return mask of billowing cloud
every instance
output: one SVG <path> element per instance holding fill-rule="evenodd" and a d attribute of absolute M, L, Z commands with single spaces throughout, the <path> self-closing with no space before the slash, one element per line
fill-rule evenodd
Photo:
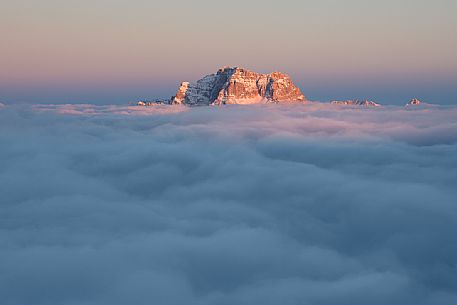
<path fill-rule="evenodd" d="M 412 109 L 393 107 L 369 109 L 313 104 L 309 105 L 268 105 L 189 108 L 160 106 L 147 108 L 112 106 L 66 105 L 5 106 L 0 109 L 0 292 L 2 304 L 287 304 L 454 304 L 457 300 L 457 119 L 457 107 L 435 107 Z"/>

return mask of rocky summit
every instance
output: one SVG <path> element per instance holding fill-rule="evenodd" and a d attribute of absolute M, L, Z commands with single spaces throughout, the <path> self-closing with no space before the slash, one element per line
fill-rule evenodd
<path fill-rule="evenodd" d="M 415 98 L 411 99 L 406 105 L 407 106 L 414 106 L 421 105 L 422 103 L 419 99 Z"/>
<path fill-rule="evenodd" d="M 241 68 L 224 67 L 218 70 L 216 74 L 208 75 L 194 83 L 182 82 L 175 96 L 174 95 L 169 103 L 174 104 L 197 105 L 248 104 L 267 102 L 306 101 L 306 99 L 298 87 L 296 87 L 288 75 L 280 72 L 275 72 L 268 74 L 260 74 Z"/>

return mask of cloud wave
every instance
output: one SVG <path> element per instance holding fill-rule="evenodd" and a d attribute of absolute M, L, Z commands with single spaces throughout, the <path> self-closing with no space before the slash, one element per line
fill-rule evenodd
<path fill-rule="evenodd" d="M 67 105 L 3 106 L 0 111 L 0 292 L 4 304 L 455 304 L 457 300 L 457 244 L 454 236 L 457 231 L 457 107 L 433 107 L 422 109 L 391 107 L 368 109 L 315 104 L 299 105 L 291 104 L 192 108 L 163 106 L 146 108 L 113 106 Z"/>

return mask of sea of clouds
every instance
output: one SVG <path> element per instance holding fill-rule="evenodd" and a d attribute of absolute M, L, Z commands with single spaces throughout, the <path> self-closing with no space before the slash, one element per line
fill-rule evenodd
<path fill-rule="evenodd" d="M 320 304 L 383 304 L 457 304 L 457 107 L 385 107 L 373 109 L 326 105 L 290 105 L 286 104 L 187 108 L 167 106 L 141 107 L 79 105 L 3 105 L 0 109 L 0 301 L 1 305 L 34 304 L 90 305 L 107 304 L 199 304 Z"/>

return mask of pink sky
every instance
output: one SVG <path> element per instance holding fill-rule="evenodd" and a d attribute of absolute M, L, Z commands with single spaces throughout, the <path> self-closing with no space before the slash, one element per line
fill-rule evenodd
<path fill-rule="evenodd" d="M 105 93 L 110 90 L 121 90 L 126 97 L 138 92 L 161 96 L 172 93 L 176 84 L 184 80 L 194 80 L 224 65 L 243 66 L 260 72 L 283 71 L 291 74 L 304 91 L 319 87 L 351 88 L 384 86 L 404 82 L 407 87 L 422 89 L 424 83 L 433 83 L 432 90 L 451 91 L 457 80 L 457 39 L 456 2 L 451 0 L 427 1 L 363 1 L 359 0 L 339 1 L 334 0 L 314 1 L 231 1 L 229 6 L 204 0 L 189 2 L 175 0 L 159 3 L 138 0 L 134 1 L 66 1 L 45 0 L 41 1 L 17 1 L 0 4 L 0 34 L 3 42 L 0 46 L 0 79 L 1 99 L 34 96 L 40 101 L 58 91 L 64 97 L 78 91 L 78 96 L 85 96 L 80 91 L 87 91 L 87 97 L 101 97 L 107 101 L 114 96 Z"/>

